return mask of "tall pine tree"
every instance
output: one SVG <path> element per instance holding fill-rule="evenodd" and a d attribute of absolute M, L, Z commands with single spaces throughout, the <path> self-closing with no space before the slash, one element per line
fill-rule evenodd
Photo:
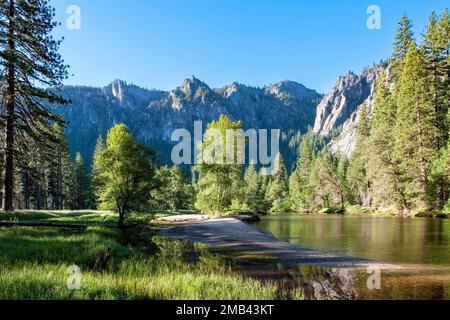
<path fill-rule="evenodd" d="M 85 209 L 91 207 L 91 200 L 90 198 L 91 194 L 90 177 L 83 158 L 79 152 L 76 155 L 74 163 L 74 178 L 75 183 L 74 194 L 74 203 L 77 210 Z"/>
<path fill-rule="evenodd" d="M 371 125 L 371 132 L 369 142 L 368 173 L 369 178 L 372 183 L 372 194 L 376 205 L 380 207 L 389 207 L 394 205 L 401 211 L 405 209 L 407 205 L 404 193 L 403 185 L 400 180 L 399 167 L 394 157 L 395 135 L 394 129 L 396 125 L 397 107 L 395 99 L 389 89 L 387 71 L 382 70 L 377 81 L 373 119 Z"/>
<path fill-rule="evenodd" d="M 15 154 L 27 148 L 28 141 L 24 136 L 29 136 L 33 139 L 33 143 L 43 143 L 47 140 L 54 139 L 51 128 L 52 122 L 61 122 L 60 118 L 56 116 L 45 106 L 44 102 L 63 104 L 67 101 L 42 87 L 55 87 L 60 85 L 62 80 L 67 77 L 66 66 L 58 52 L 60 41 L 54 40 L 51 33 L 57 24 L 53 21 L 54 10 L 49 4 L 48 0 L 6 0 L 0 2 L 0 65 L 2 69 L 1 90 L 0 94 L 4 97 L 4 105 L 2 117 L 4 124 L 4 145 L 3 210 L 8 211 L 14 210 L 13 203 L 14 181 L 14 164 Z"/>
<path fill-rule="evenodd" d="M 420 208 L 426 208 L 427 200 L 427 194 L 429 179 L 432 163 L 435 158 L 437 153 L 436 142 L 438 135 L 438 130 L 436 126 L 436 114 L 429 88 L 429 84 L 425 58 L 423 53 L 413 43 L 405 59 L 401 76 L 399 80 L 398 98 L 397 122 L 395 132 L 396 141 L 395 150 L 396 159 L 400 165 L 401 173 L 404 177 L 405 187 L 409 201 L 409 206 L 413 205 Z"/>
<path fill-rule="evenodd" d="M 394 63 L 399 70 L 396 71 L 401 72 L 402 66 L 402 62 L 405 58 L 409 50 L 411 45 L 414 41 L 414 34 L 412 30 L 413 26 L 412 27 L 412 22 L 409 18 L 405 12 L 402 17 L 398 23 L 397 32 L 394 43 L 393 52 L 393 59 Z"/>
<path fill-rule="evenodd" d="M 310 138 L 308 136 L 304 137 L 300 147 L 299 157 L 295 171 L 292 174 L 289 180 L 289 187 L 291 204 L 293 209 L 297 210 L 302 209 L 306 209 L 306 199 L 308 191 L 308 183 L 315 155 L 314 149 Z"/>
<path fill-rule="evenodd" d="M 276 171 L 269 183 L 266 193 L 266 199 L 272 207 L 270 211 L 279 212 L 287 211 L 288 207 L 287 201 L 289 192 L 287 171 L 285 165 L 282 155 L 278 153 L 275 159 L 275 165 Z"/>
<path fill-rule="evenodd" d="M 351 157 L 349 166 L 347 169 L 347 179 L 354 194 L 353 196 L 358 204 L 362 205 L 371 206 L 372 199 L 371 192 L 371 187 L 372 183 L 368 177 L 367 171 L 368 171 L 367 167 L 369 159 L 368 146 L 370 134 L 370 125 L 367 102 L 361 106 L 359 113 L 359 117 L 357 133 L 357 140 L 355 149 Z"/>

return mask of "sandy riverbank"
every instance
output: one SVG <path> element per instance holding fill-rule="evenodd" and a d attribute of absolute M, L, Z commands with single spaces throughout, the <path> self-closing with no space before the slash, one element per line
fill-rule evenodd
<path fill-rule="evenodd" d="M 269 259 L 281 263 L 289 265 L 311 265 L 323 267 L 340 268 L 366 268 L 369 266 L 377 266 L 381 269 L 398 269 L 399 267 L 394 265 L 376 262 L 365 259 L 323 252 L 298 246 L 279 240 L 272 234 L 233 218 L 212 219 L 202 220 L 194 220 L 178 222 L 172 222 L 161 228 L 160 234 L 164 236 L 203 243 L 209 245 L 211 249 L 227 252 L 232 254 L 238 258 L 259 260 L 260 259 Z"/>

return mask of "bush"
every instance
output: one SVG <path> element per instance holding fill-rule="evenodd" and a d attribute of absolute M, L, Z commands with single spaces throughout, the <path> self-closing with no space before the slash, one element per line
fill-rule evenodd
<path fill-rule="evenodd" d="M 450 214 L 450 199 L 444 207 L 444 213 L 449 214 Z"/>
<path fill-rule="evenodd" d="M 339 207 L 337 208 L 325 208 L 321 210 L 321 213 L 326 214 L 344 214 L 346 213 L 346 209 L 343 207 Z"/>

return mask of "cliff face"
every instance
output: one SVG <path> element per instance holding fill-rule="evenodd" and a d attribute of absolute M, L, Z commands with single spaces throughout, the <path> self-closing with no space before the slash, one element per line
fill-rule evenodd
<path fill-rule="evenodd" d="M 182 128 L 192 130 L 194 121 L 203 121 L 203 127 L 224 113 L 234 120 L 241 120 L 246 128 L 282 129 L 287 135 L 287 140 L 299 132 L 304 133 L 313 125 L 316 114 L 316 106 L 322 97 L 316 91 L 309 89 L 298 83 L 290 81 L 285 81 L 262 88 L 256 88 L 234 83 L 223 88 L 211 89 L 208 85 L 192 76 L 183 82 L 181 86 L 169 92 L 145 89 L 117 80 L 108 86 L 101 88 L 66 86 L 58 92 L 73 103 L 60 107 L 57 111 L 68 121 L 67 134 L 72 152 L 80 151 L 89 164 L 97 137 L 101 134 L 105 136 L 109 128 L 118 123 L 125 123 L 136 137 L 156 150 L 162 163 L 170 163 L 171 134 L 174 130 Z M 295 159 L 297 150 L 292 150 L 292 158 Z"/>
<path fill-rule="evenodd" d="M 283 81 L 260 89 L 236 83 L 217 89 L 213 89 L 203 82 L 193 77 L 187 79 L 178 87 L 169 92 L 146 89 L 118 80 L 103 88 L 72 86 L 63 87 L 59 93 L 73 102 L 69 105 L 60 107 L 57 111 L 68 121 L 67 134 L 72 152 L 80 151 L 89 164 L 98 135 L 106 136 L 108 130 L 117 123 L 125 123 L 136 137 L 156 150 L 162 163 L 170 164 L 170 151 L 174 143 L 170 141 L 172 132 L 177 129 L 184 128 L 193 132 L 194 121 L 202 121 L 204 130 L 208 123 L 225 114 L 234 120 L 242 120 L 245 129 L 281 129 L 283 133 L 281 144 L 281 150 L 290 169 L 297 159 L 298 133 L 306 133 L 311 127 L 316 134 L 324 135 L 340 133 L 330 142 L 329 147 L 332 151 L 350 155 L 355 148 L 360 106 L 367 101 L 370 115 L 373 111 L 373 104 L 376 80 L 381 70 L 381 65 L 366 70 L 359 75 L 350 72 L 339 78 L 330 93 L 323 97 L 315 91 L 307 88 L 297 82 Z"/>
<path fill-rule="evenodd" d="M 339 130 L 340 134 L 330 142 L 329 146 L 331 151 L 341 153 L 348 156 L 353 152 L 356 143 L 357 133 L 357 127 L 359 120 L 359 112 L 361 107 L 364 103 L 368 104 L 369 115 L 373 113 L 375 89 L 376 89 L 376 82 L 381 70 L 381 66 L 377 66 L 366 70 L 359 75 L 350 72 L 343 76 L 339 77 L 335 85 L 329 94 L 325 96 L 318 106 L 314 128 L 314 132 L 321 135 L 326 135 Z"/>

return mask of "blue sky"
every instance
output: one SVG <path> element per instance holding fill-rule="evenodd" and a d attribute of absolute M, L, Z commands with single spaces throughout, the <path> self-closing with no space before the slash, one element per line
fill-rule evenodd
<path fill-rule="evenodd" d="M 287 79 L 300 82 L 325 94 L 340 75 L 350 70 L 359 72 L 362 68 L 389 56 L 398 19 L 405 10 L 413 20 L 417 37 L 426 26 L 427 17 L 432 10 L 440 12 L 446 7 L 450 7 L 450 0 L 315 0 L 311 1 L 299 0 L 53 0 L 57 20 L 63 23 L 56 31 L 56 35 L 65 37 L 61 52 L 73 75 L 65 84 L 103 86 L 118 78 L 144 87 L 168 90 L 180 85 L 184 78 L 194 75 L 214 87 L 220 87 L 235 81 L 250 85 L 261 86 Z M 380 6 L 382 30 L 369 30 L 366 25 L 368 6 L 374 4 Z M 81 10 L 81 30 L 69 30 L 66 26 L 68 5 L 77 5 Z"/>

